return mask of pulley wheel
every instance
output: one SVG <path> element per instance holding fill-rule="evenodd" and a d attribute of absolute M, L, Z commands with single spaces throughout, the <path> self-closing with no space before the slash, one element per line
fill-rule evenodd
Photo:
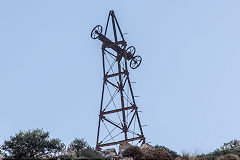
<path fill-rule="evenodd" d="M 125 45 L 124 47 L 124 44 L 120 43 L 119 45 L 118 43 L 118 47 L 122 49 L 124 49 Z"/>
<path fill-rule="evenodd" d="M 133 57 L 135 53 L 136 51 L 136 50 L 134 46 L 131 46 L 127 48 L 126 52 L 132 55 Z"/>
<path fill-rule="evenodd" d="M 141 65 L 142 59 L 140 56 L 135 56 L 131 59 L 130 63 L 130 67 L 133 69 L 137 69 L 135 68 L 139 67 L 140 63 Z"/>
<path fill-rule="evenodd" d="M 91 38 L 96 39 L 100 36 L 98 35 L 102 33 L 102 26 L 100 25 L 96 25 L 98 26 L 94 27 L 91 33 Z"/>

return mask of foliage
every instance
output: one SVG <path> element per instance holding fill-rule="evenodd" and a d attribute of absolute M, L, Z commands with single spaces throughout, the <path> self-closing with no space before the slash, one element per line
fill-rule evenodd
<path fill-rule="evenodd" d="M 85 150 L 88 146 L 87 142 L 86 142 L 82 139 L 77 138 L 75 139 L 71 142 L 71 143 L 68 148 L 68 152 L 71 154 L 73 154 L 77 157 L 81 157 L 82 155 L 83 150 Z"/>
<path fill-rule="evenodd" d="M 175 159 L 176 158 L 181 156 L 176 152 L 164 146 L 159 146 L 157 145 L 153 148 L 164 148 L 169 154 L 171 159 Z"/>
<path fill-rule="evenodd" d="M 47 158 L 45 159 L 44 157 L 44 160 L 60 160 L 58 159 L 63 160 L 87 160 L 89 159 L 85 157 L 73 158 L 65 156 L 66 157 L 57 157 Z M 16 159 L 19 160 L 41 160 L 43 159 L 31 158 L 24 158 L 20 159 Z M 5 158 L 2 160 L 17 160 L 14 158 Z"/>
<path fill-rule="evenodd" d="M 164 148 L 158 147 L 159 148 L 151 149 L 146 149 L 143 151 L 144 155 L 144 158 L 142 159 L 152 159 L 165 160 L 169 160 L 171 159 L 169 154 Z"/>
<path fill-rule="evenodd" d="M 220 147 L 221 150 L 225 150 L 232 149 L 240 147 L 240 141 L 235 139 L 233 140 L 232 140 L 228 142 L 223 144 L 224 145 Z"/>
<path fill-rule="evenodd" d="M 58 160 L 58 158 L 62 160 L 69 160 L 92 159 L 105 159 L 101 154 L 90 146 L 87 142 L 82 139 L 77 138 L 72 141 L 68 148 L 67 152 L 65 152 L 65 146 L 60 139 L 55 138 L 51 139 L 49 137 L 49 132 L 45 132 L 41 129 L 33 129 L 35 130 L 21 131 L 14 136 L 10 136 L 10 140 L 6 140 L 0 148 L 0 154 L 4 156 L 3 160 L 22 160 L 33 159 L 38 160 L 42 159 L 51 160 Z M 153 149 L 153 147 L 140 149 L 139 147 L 135 146 L 130 147 L 126 149 L 122 152 L 122 157 L 131 157 L 134 159 L 146 159 L 171 160 L 175 160 L 179 159 L 184 160 L 239 160 L 240 154 L 240 141 L 235 139 L 225 143 L 218 149 L 210 153 L 193 156 L 189 156 L 189 154 L 184 154 L 181 156 L 176 152 L 164 146 L 160 146 L 156 145 Z"/>
<path fill-rule="evenodd" d="M 99 152 L 98 152 L 88 145 L 89 144 L 82 139 L 77 138 L 75 139 L 71 142 L 71 143 L 68 148 L 68 153 L 73 157 L 77 157 L 77 158 L 81 157 L 85 157 L 91 159 L 101 159 L 105 158 L 101 156 Z"/>
<path fill-rule="evenodd" d="M 90 159 L 104 159 L 104 157 L 97 151 L 92 148 L 93 147 L 88 146 L 87 148 L 82 151 L 82 156 L 85 157 L 86 157 Z"/>
<path fill-rule="evenodd" d="M 207 160 L 214 160 L 218 157 L 220 157 L 228 154 L 232 154 L 240 156 L 240 148 L 233 148 L 235 149 L 230 149 L 224 150 L 216 149 L 215 151 L 208 154 L 206 154 L 204 155 L 206 159 Z"/>
<path fill-rule="evenodd" d="M 181 155 L 182 159 L 186 160 L 190 160 L 190 153 L 185 151 L 182 152 L 182 157 Z"/>
<path fill-rule="evenodd" d="M 240 141 L 238 140 L 233 140 L 223 144 L 219 149 L 217 149 L 214 151 L 208 154 L 206 154 L 204 155 L 206 159 L 207 160 L 214 160 L 218 158 L 216 157 L 220 157 L 223 158 L 225 154 L 226 155 L 232 154 L 235 155 L 240 156 L 240 147 L 239 143 Z"/>
<path fill-rule="evenodd" d="M 2 146 L 1 147 L 2 150 L 8 153 L 8 156 L 14 158 L 18 159 L 25 158 L 25 159 L 30 158 L 35 158 L 50 157 L 57 154 L 62 152 L 64 149 L 65 145 L 58 139 L 50 139 L 49 136 L 49 132 L 45 132 L 41 129 L 33 129 L 35 130 L 21 131 L 14 136 L 10 136 L 10 140 L 6 140 Z"/>
<path fill-rule="evenodd" d="M 143 155 L 143 154 L 140 149 L 140 148 L 136 146 L 132 146 L 128 148 L 123 151 L 122 154 L 123 157 L 132 157 L 134 159 L 140 159 Z"/>

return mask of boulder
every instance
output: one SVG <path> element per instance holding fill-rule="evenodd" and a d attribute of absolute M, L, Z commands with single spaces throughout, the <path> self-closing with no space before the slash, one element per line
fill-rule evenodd
<path fill-rule="evenodd" d="M 149 155 L 153 155 L 155 149 L 153 148 L 154 147 L 149 144 L 145 143 L 146 144 L 142 144 L 142 146 L 140 148 L 142 152 L 145 156 L 146 159 L 148 157 L 151 158 L 153 157 Z"/>
<path fill-rule="evenodd" d="M 104 157 L 108 158 L 112 158 L 117 156 L 116 149 L 114 148 L 111 148 L 107 149 L 102 151 L 102 152 L 104 155 Z"/>
<path fill-rule="evenodd" d="M 123 157 L 130 157 L 134 159 L 135 160 L 141 159 L 143 156 L 143 154 L 141 150 L 138 146 L 132 146 L 126 149 L 121 153 Z"/>
<path fill-rule="evenodd" d="M 155 148 L 148 144 L 144 144 L 141 146 L 141 150 L 144 156 L 143 159 L 152 159 L 165 160 L 169 160 L 171 159 L 170 155 L 164 148 L 160 147 L 159 148 Z"/>
<path fill-rule="evenodd" d="M 220 159 L 218 160 L 239 160 L 238 156 L 234 154 L 227 154 L 218 158 Z"/>
<path fill-rule="evenodd" d="M 132 145 L 126 142 L 122 142 L 121 144 L 120 142 L 119 148 L 119 152 L 117 153 L 121 154 L 125 149 L 132 147 Z"/>
<path fill-rule="evenodd" d="M 141 145 L 140 149 L 143 150 L 150 149 L 148 150 L 153 150 L 154 148 L 154 147 L 147 143 L 145 143 Z"/>
<path fill-rule="evenodd" d="M 124 157 L 122 158 L 118 159 L 120 160 L 133 160 L 133 158 L 131 157 Z"/>

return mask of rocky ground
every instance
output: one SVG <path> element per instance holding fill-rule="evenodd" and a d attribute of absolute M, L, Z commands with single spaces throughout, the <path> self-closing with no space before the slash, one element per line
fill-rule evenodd
<path fill-rule="evenodd" d="M 154 146 L 154 147 L 148 144 L 143 144 L 143 145 L 139 147 L 130 145 L 129 143 L 121 143 L 117 152 L 115 148 L 106 149 L 102 151 L 98 152 L 102 155 L 99 157 L 104 158 L 110 160 L 135 160 L 139 159 L 144 160 L 150 159 L 163 160 L 239 160 L 240 152 L 240 145 L 236 145 L 235 147 L 220 147 L 223 149 L 218 149 L 213 152 L 207 154 L 197 155 L 192 156 L 188 154 L 179 155 L 175 152 L 163 146 Z M 74 160 L 85 159 L 89 159 L 86 157 L 81 157 L 73 156 Z M 62 158 L 57 158 L 57 160 L 68 160 L 73 159 L 71 158 L 64 158 L 60 157 Z M 0 160 L 3 160 L 3 157 L 0 153 Z M 56 160 L 56 159 L 52 158 L 51 160 Z M 224 145 L 227 146 L 229 145 Z"/>
<path fill-rule="evenodd" d="M 159 147 L 160 148 L 156 148 L 148 144 L 144 144 L 140 147 L 133 146 L 128 143 L 122 143 L 121 145 L 120 143 L 118 154 L 115 148 L 108 149 L 101 151 L 101 153 L 104 157 L 112 159 L 125 160 L 144 159 L 155 159 L 164 160 L 168 160 L 172 159 L 171 155 L 163 148 Z"/>
<path fill-rule="evenodd" d="M 117 149 L 111 148 L 113 149 L 108 149 L 101 151 L 102 156 L 108 158 L 106 159 L 121 160 L 133 160 L 140 159 L 144 160 L 148 159 L 165 160 L 239 160 L 239 156 L 236 154 L 232 154 L 235 153 L 240 153 L 240 150 L 232 149 L 219 152 L 215 152 L 208 154 L 199 155 L 191 156 L 187 154 L 179 155 L 175 152 L 173 152 L 170 150 L 163 147 L 154 147 L 148 144 L 144 144 L 140 147 L 132 146 L 130 144 L 126 143 L 122 143 L 121 145 L 120 143 L 118 154 L 116 150 Z"/>

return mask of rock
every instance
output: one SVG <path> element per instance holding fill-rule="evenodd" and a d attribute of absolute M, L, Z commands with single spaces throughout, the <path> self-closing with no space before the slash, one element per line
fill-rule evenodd
<path fill-rule="evenodd" d="M 126 149 L 130 147 L 132 147 L 132 145 L 126 142 L 122 142 L 121 144 L 120 142 L 119 148 L 119 152 L 118 153 L 120 154 Z"/>
<path fill-rule="evenodd" d="M 145 156 L 146 157 L 153 158 L 148 156 L 151 155 L 152 155 L 155 149 L 150 145 L 146 143 L 144 144 L 140 147 L 140 148 L 142 152 Z"/>
<path fill-rule="evenodd" d="M 124 157 L 122 158 L 118 159 L 120 160 L 133 160 L 133 158 L 131 157 Z"/>
<path fill-rule="evenodd" d="M 114 148 L 110 148 L 108 149 L 107 149 L 103 151 L 102 152 L 106 158 L 112 158 L 117 156 L 116 149 Z"/>
<path fill-rule="evenodd" d="M 141 150 L 144 156 L 143 160 L 144 159 L 152 159 L 165 160 L 169 160 L 171 159 L 170 155 L 165 149 L 161 147 L 157 148 L 155 148 L 148 144 L 144 144 L 141 146 Z"/>
<path fill-rule="evenodd" d="M 98 151 L 99 154 L 103 157 L 105 157 L 105 155 L 103 151 Z"/>
<path fill-rule="evenodd" d="M 153 150 L 154 149 L 153 146 L 149 145 L 151 144 L 145 143 L 141 145 L 140 149 L 143 150 L 150 149 L 148 150 Z"/>
<path fill-rule="evenodd" d="M 239 160 L 238 156 L 234 154 L 227 154 L 218 158 L 221 160 Z"/>

